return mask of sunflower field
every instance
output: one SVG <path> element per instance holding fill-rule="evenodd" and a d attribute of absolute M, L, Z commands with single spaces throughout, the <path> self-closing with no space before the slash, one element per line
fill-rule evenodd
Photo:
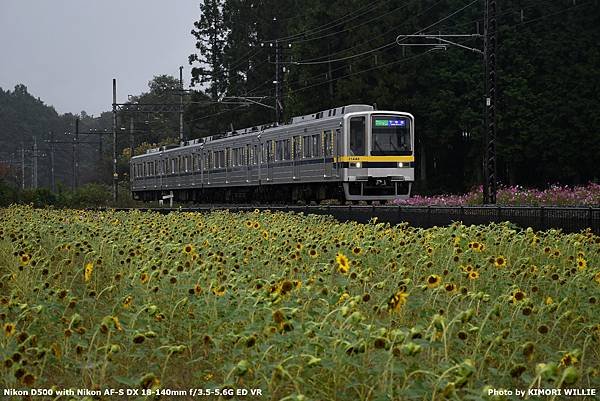
<path fill-rule="evenodd" d="M 341 223 L 329 217 L 268 212 L 236 213 L 221 211 L 208 214 L 59 210 L 14 206 L 0 210 L 0 387 L 18 389 L 134 388 L 154 391 L 148 399 L 194 399 L 190 389 L 261 389 L 262 395 L 239 397 L 222 391 L 220 398 L 275 400 L 461 400 L 514 399 L 505 395 L 491 394 L 490 389 L 569 388 L 600 388 L 600 238 L 589 232 L 568 235 L 554 230 L 539 232 L 517 228 L 507 223 L 484 226 L 453 225 L 422 230 L 404 225 Z M 160 389 L 181 390 L 177 397 L 160 396 Z M 77 395 L 48 397 L 64 400 L 85 398 Z M 93 399 L 117 399 L 102 395 Z"/>

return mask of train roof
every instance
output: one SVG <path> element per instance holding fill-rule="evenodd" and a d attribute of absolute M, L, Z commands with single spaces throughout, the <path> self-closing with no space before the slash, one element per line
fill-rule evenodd
<path fill-rule="evenodd" d="M 289 122 L 281 125 L 274 123 L 256 126 L 233 131 L 225 133 L 182 142 L 179 145 L 173 144 L 147 150 L 145 155 L 179 149 L 190 146 L 202 144 L 221 139 L 229 138 L 235 136 L 261 132 L 268 129 L 308 123 L 318 120 L 325 120 L 338 119 L 346 114 L 364 111 L 373 111 L 374 107 L 370 105 L 360 104 L 352 104 L 345 106 L 329 109 L 306 115 L 293 117 Z M 137 155 L 132 158 L 140 157 L 144 155 Z"/>

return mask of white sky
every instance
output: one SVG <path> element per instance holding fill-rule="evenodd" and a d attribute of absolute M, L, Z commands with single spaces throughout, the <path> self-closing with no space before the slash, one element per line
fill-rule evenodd
<path fill-rule="evenodd" d="M 0 88 L 13 90 L 16 84 L 22 83 L 27 86 L 29 93 L 54 107 L 60 113 L 85 111 L 89 114 L 99 115 L 103 111 L 112 110 L 112 79 L 117 78 L 117 102 L 121 103 L 127 100 L 127 95 L 136 95 L 148 90 L 148 82 L 156 75 L 166 74 L 179 77 L 179 66 L 184 66 L 184 87 L 188 86 L 190 79 L 190 67 L 187 61 L 188 55 L 195 52 L 195 41 L 190 32 L 193 27 L 193 22 L 199 18 L 199 0 L 0 0 Z"/>

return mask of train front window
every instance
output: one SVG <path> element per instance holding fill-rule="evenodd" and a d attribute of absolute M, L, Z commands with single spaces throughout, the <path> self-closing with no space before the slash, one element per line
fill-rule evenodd
<path fill-rule="evenodd" d="M 372 119 L 372 144 L 371 155 L 411 155 L 410 132 L 410 121 L 408 118 L 396 116 L 374 116 Z"/>

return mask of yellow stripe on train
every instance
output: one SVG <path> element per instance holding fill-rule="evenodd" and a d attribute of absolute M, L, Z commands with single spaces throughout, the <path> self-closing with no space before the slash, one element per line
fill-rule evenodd
<path fill-rule="evenodd" d="M 415 160 L 414 156 L 340 156 L 334 159 L 337 162 L 414 162 Z"/>

